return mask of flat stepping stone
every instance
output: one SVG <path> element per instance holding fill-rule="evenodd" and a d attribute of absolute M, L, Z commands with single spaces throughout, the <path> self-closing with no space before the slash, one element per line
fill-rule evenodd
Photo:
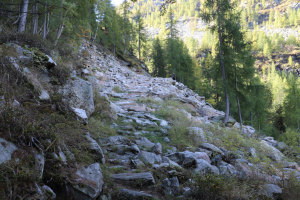
<path fill-rule="evenodd" d="M 142 191 L 138 191 L 127 189 L 120 189 L 118 192 L 117 191 L 113 197 L 114 199 L 123 200 L 149 200 L 153 199 L 152 195 L 146 193 Z"/>
<path fill-rule="evenodd" d="M 113 179 L 117 182 L 121 183 L 122 184 L 134 186 L 138 187 L 154 185 L 155 183 L 154 177 L 153 176 L 151 172 L 145 172 L 143 173 L 128 173 L 112 174 L 111 177 Z"/>

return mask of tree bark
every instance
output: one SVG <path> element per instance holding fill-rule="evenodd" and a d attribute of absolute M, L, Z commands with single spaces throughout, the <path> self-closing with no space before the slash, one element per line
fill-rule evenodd
<path fill-rule="evenodd" d="M 45 12 L 44 10 L 45 14 L 44 12 L 44 17 L 43 32 L 43 39 L 46 39 L 47 33 L 47 26 L 48 28 L 47 21 L 47 14 L 48 16 L 47 7 L 47 0 L 45 0 L 45 4 L 44 8 Z"/>
<path fill-rule="evenodd" d="M 227 84 L 226 77 L 225 69 L 223 56 L 222 41 L 221 27 L 220 10 L 219 0 L 217 2 L 218 21 L 218 29 L 219 45 L 220 51 L 219 49 L 220 64 L 222 72 L 222 78 L 224 87 L 224 91 L 226 104 L 225 109 L 224 124 L 226 124 L 229 120 L 229 113 L 230 107 L 229 96 L 227 88 Z"/>
<path fill-rule="evenodd" d="M 236 96 L 237 103 L 239 116 L 240 126 L 241 131 L 242 129 L 243 123 L 241 111 L 239 98 L 238 95 L 237 79 L 237 75 L 235 73 L 235 82 Z"/>
<path fill-rule="evenodd" d="M 39 18 L 38 11 L 37 1 L 34 1 L 34 3 L 32 7 L 32 14 L 33 12 L 32 21 L 32 32 L 33 34 L 37 34 L 38 32 L 38 22 Z"/>
<path fill-rule="evenodd" d="M 61 35 L 64 27 L 64 23 L 63 10 L 63 0 L 61 0 L 61 10 L 60 19 L 60 23 L 59 27 L 57 31 L 57 34 L 56 39 L 54 45 L 56 46 Z"/>
<path fill-rule="evenodd" d="M 141 58 L 141 51 L 140 53 L 141 45 L 141 35 L 140 31 L 142 30 L 139 30 L 139 38 L 138 45 L 138 49 L 139 53 L 138 51 L 139 55 L 139 61 Z"/>
<path fill-rule="evenodd" d="M 22 2 L 20 12 L 21 12 L 18 28 L 18 32 L 20 33 L 24 32 L 26 27 L 26 23 L 28 8 L 29 0 L 22 0 Z"/>

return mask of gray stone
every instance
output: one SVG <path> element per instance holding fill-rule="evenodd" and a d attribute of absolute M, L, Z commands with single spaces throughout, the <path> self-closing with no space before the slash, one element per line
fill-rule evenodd
<path fill-rule="evenodd" d="M 33 60 L 33 53 L 30 51 L 16 44 L 12 43 L 7 43 L 9 44 L 5 44 L 9 47 L 10 47 L 14 48 L 17 54 L 17 57 L 16 58 L 20 63 L 25 64 L 31 64 Z"/>
<path fill-rule="evenodd" d="M 45 55 L 47 58 L 48 59 L 45 64 L 48 69 L 50 69 L 57 66 L 56 62 L 48 55 Z"/>
<path fill-rule="evenodd" d="M 155 169 L 168 168 L 170 166 L 169 163 L 162 163 L 160 164 L 154 164 L 151 166 Z"/>
<path fill-rule="evenodd" d="M 213 152 L 224 155 L 223 151 L 214 145 L 209 143 L 202 143 L 200 146 L 201 148 L 206 149 Z"/>
<path fill-rule="evenodd" d="M 156 143 L 152 148 L 152 152 L 156 153 L 157 154 L 162 154 L 162 145 L 160 143 Z"/>
<path fill-rule="evenodd" d="M 173 196 L 178 194 L 180 190 L 180 187 L 179 182 L 177 177 L 175 176 L 176 177 L 168 178 L 167 178 L 162 181 L 162 186 L 161 184 L 164 194 L 167 195 L 171 195 Z"/>
<path fill-rule="evenodd" d="M 206 149 L 201 148 L 197 148 L 196 151 L 197 152 L 205 152 L 210 158 L 212 155 L 212 151 L 210 151 Z"/>
<path fill-rule="evenodd" d="M 139 155 L 139 158 L 146 164 L 160 164 L 162 161 L 162 159 L 160 155 L 156 155 L 155 153 L 145 151 L 141 151 Z"/>
<path fill-rule="evenodd" d="M 197 159 L 196 166 L 196 168 L 194 170 L 195 173 L 203 174 L 212 173 L 218 175 L 219 175 L 219 169 L 215 166 L 209 164 L 206 160 L 202 159 Z"/>
<path fill-rule="evenodd" d="M 129 161 L 131 162 L 130 163 L 131 167 L 136 169 L 137 168 L 145 166 L 145 164 L 139 159 L 133 159 Z"/>
<path fill-rule="evenodd" d="M 174 153 L 170 155 L 168 155 L 168 158 L 173 161 L 177 163 L 182 166 L 188 168 L 197 166 L 196 165 L 196 159 L 194 153 L 189 151 L 183 151 L 185 152 L 180 152 Z"/>
<path fill-rule="evenodd" d="M 142 173 L 127 173 L 113 174 L 112 173 L 111 178 L 120 183 L 132 186 L 137 186 L 139 187 L 153 185 L 155 184 L 155 181 L 153 176 L 151 172 L 146 172 Z"/>
<path fill-rule="evenodd" d="M 283 142 L 278 142 L 276 146 L 280 151 L 286 151 L 288 148 L 288 146 Z"/>
<path fill-rule="evenodd" d="M 91 137 L 89 132 L 87 132 L 85 136 L 86 138 L 89 142 L 91 150 L 93 150 L 95 153 L 96 151 L 96 153 L 100 160 L 103 165 L 105 163 L 105 159 L 102 149 L 96 141 L 97 140 L 95 140 Z"/>
<path fill-rule="evenodd" d="M 71 108 L 75 108 L 84 110 L 85 111 L 87 116 L 90 116 L 94 111 L 95 110 L 93 96 L 93 89 L 91 83 L 82 79 L 78 78 L 73 78 L 69 80 L 68 81 L 64 87 L 58 91 L 63 95 L 63 102 Z"/>
<path fill-rule="evenodd" d="M 55 193 L 49 186 L 45 185 L 43 186 L 42 187 L 42 191 L 44 195 L 45 199 L 49 200 L 50 199 L 54 199 L 56 198 L 56 194 Z"/>
<path fill-rule="evenodd" d="M 139 154 L 140 152 L 140 151 L 137 145 L 135 144 L 130 146 L 128 145 L 116 145 L 112 146 L 112 151 L 113 151 L 117 153 L 122 155 L 126 153 L 128 153 Z"/>
<path fill-rule="evenodd" d="M 122 200 L 149 200 L 153 199 L 152 195 L 144 192 L 142 191 L 138 191 L 127 189 L 120 189 L 115 195 L 113 198 L 115 199 Z"/>
<path fill-rule="evenodd" d="M 207 161 L 209 163 L 211 163 L 211 161 L 207 153 L 203 152 L 195 152 L 194 155 L 196 159 L 203 159 Z"/>
<path fill-rule="evenodd" d="M 167 157 L 164 156 L 162 159 L 163 164 L 164 163 L 168 163 L 170 168 L 176 169 L 179 170 L 177 169 L 182 169 L 182 167 L 178 164 L 175 162 L 171 160 Z"/>
<path fill-rule="evenodd" d="M 284 156 L 278 149 L 271 145 L 269 144 L 271 143 L 264 140 L 263 140 L 260 142 L 262 146 L 266 149 L 266 155 L 270 158 L 276 161 L 281 161 L 284 157 Z"/>
<path fill-rule="evenodd" d="M 49 100 L 50 100 L 50 96 L 48 92 L 46 90 L 42 90 L 39 97 L 40 100 L 46 100 L 44 101 Z"/>
<path fill-rule="evenodd" d="M 162 140 L 165 140 L 163 141 L 169 143 L 170 141 L 171 140 L 167 137 L 166 137 Z"/>
<path fill-rule="evenodd" d="M 300 183 L 300 171 L 299 171 L 296 169 L 287 168 L 283 168 L 283 174 L 285 179 L 289 179 L 291 176 L 295 177 Z"/>
<path fill-rule="evenodd" d="M 92 199 L 93 199 L 97 198 L 100 194 L 101 193 L 103 184 L 104 184 L 101 170 L 100 165 L 99 163 L 95 163 L 93 164 L 88 166 L 87 168 L 83 167 L 77 170 L 75 175 L 74 176 L 74 183 L 72 183 L 72 186 L 76 189 Z"/>
<path fill-rule="evenodd" d="M 45 159 L 43 155 L 38 153 L 35 153 L 35 170 L 37 173 L 38 180 L 39 179 L 41 180 L 43 176 L 45 161 Z"/>
<path fill-rule="evenodd" d="M 189 132 L 189 135 L 194 136 L 198 143 L 199 142 L 207 142 L 207 139 L 202 128 L 196 127 L 190 127 L 188 128 Z"/>
<path fill-rule="evenodd" d="M 67 164 L 67 158 L 65 154 L 61 149 L 59 145 L 58 150 L 59 150 L 58 157 L 59 161 L 63 162 L 63 164 Z"/>
<path fill-rule="evenodd" d="M 257 158 L 256 149 L 254 148 L 250 148 L 249 151 L 250 155 L 254 158 Z"/>
<path fill-rule="evenodd" d="M 71 109 L 75 114 L 77 116 L 81 119 L 87 122 L 88 117 L 85 110 L 84 109 L 71 107 Z"/>
<path fill-rule="evenodd" d="M 13 152 L 17 150 L 17 148 L 14 144 L 9 142 L 4 139 L 0 138 L 0 165 L 6 162 L 11 160 L 11 155 L 12 157 Z"/>
<path fill-rule="evenodd" d="M 130 144 L 130 140 L 127 138 L 123 136 L 112 136 L 108 138 L 106 138 L 108 139 L 103 142 L 109 145 L 118 145 L 122 144 L 124 145 L 128 145 Z"/>
<path fill-rule="evenodd" d="M 144 137 L 142 137 L 142 138 L 135 141 L 138 146 L 143 147 L 149 149 L 151 149 L 155 144 L 151 142 L 151 141 Z"/>
<path fill-rule="evenodd" d="M 264 196 L 272 199 L 276 199 L 279 198 L 282 193 L 282 189 L 277 185 L 271 184 L 264 184 L 261 189 L 260 194 Z"/>
<path fill-rule="evenodd" d="M 13 107 L 17 108 L 16 107 L 19 107 L 20 106 L 20 103 L 16 100 L 13 101 L 12 105 L 13 105 Z M 2 106 L 0 105 L 0 107 Z M 0 103 L 0 104 L 2 104 Z"/>
<path fill-rule="evenodd" d="M 230 176 L 235 176 L 237 175 L 237 171 L 233 165 L 227 163 L 222 161 L 218 166 L 219 170 L 221 175 Z"/>
<path fill-rule="evenodd" d="M 240 179 L 245 180 L 250 178 L 253 174 L 251 167 L 249 166 L 247 161 L 242 159 L 237 159 L 234 164 L 234 168 L 235 167 L 237 171 L 237 175 Z"/>

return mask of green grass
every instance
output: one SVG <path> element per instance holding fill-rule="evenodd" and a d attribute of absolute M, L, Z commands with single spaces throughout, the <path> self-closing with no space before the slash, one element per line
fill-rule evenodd
<path fill-rule="evenodd" d="M 123 93 L 126 91 L 122 90 L 119 86 L 114 86 L 113 89 L 114 92 L 119 93 Z"/>

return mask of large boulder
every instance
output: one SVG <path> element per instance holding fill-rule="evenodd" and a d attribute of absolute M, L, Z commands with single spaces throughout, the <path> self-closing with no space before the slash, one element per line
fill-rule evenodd
<path fill-rule="evenodd" d="M 154 185 L 155 183 L 154 177 L 153 176 L 151 172 L 144 172 L 142 173 L 127 173 L 113 174 L 112 173 L 111 178 L 117 182 L 128 185 L 133 186 L 141 187 L 144 186 Z"/>
<path fill-rule="evenodd" d="M 263 140 L 260 142 L 263 147 L 266 151 L 266 155 L 270 158 L 276 161 L 282 161 L 284 157 L 284 156 L 278 149 L 273 146 L 268 142 L 264 140 Z"/>
<path fill-rule="evenodd" d="M 146 164 L 158 164 L 162 162 L 162 160 L 161 156 L 154 153 L 145 151 L 141 151 L 139 155 L 139 158 Z"/>
<path fill-rule="evenodd" d="M 11 160 L 11 159 L 13 152 L 17 150 L 17 148 L 14 144 L 9 142 L 4 139 L 0 138 L 0 165 L 10 160 Z"/>
<path fill-rule="evenodd" d="M 59 90 L 59 91 L 63 96 L 63 102 L 71 108 L 75 108 L 84 110 L 85 111 L 87 116 L 90 116 L 95 110 L 94 102 L 93 98 L 93 89 L 91 83 L 85 80 L 81 79 L 77 77 L 73 77 L 72 79 L 68 80 L 64 87 Z"/>
<path fill-rule="evenodd" d="M 219 148 L 212 144 L 208 143 L 203 143 L 199 146 L 202 148 L 208 150 L 217 154 L 225 155 L 224 154 L 224 152 Z"/>
<path fill-rule="evenodd" d="M 74 183 L 72 183 L 72 186 L 77 190 L 84 194 L 85 198 L 83 199 L 96 199 L 100 194 L 101 193 L 103 184 L 104 184 L 103 179 L 101 168 L 99 163 L 95 163 L 86 167 L 82 167 L 76 171 L 75 175 L 74 176 Z M 80 199 L 76 197 L 75 195 L 75 199 Z"/>
<path fill-rule="evenodd" d="M 150 149 L 156 144 L 153 143 L 145 137 L 143 137 L 135 141 L 138 146 L 143 148 Z"/>
<path fill-rule="evenodd" d="M 205 160 L 203 159 L 197 159 L 196 166 L 196 168 L 194 170 L 195 173 L 202 174 L 212 173 L 218 175 L 220 174 L 218 173 L 220 173 L 218 168 L 217 167 L 212 165 Z"/>
<path fill-rule="evenodd" d="M 171 195 L 173 196 L 178 194 L 180 190 L 180 187 L 179 182 L 177 177 L 175 176 L 176 177 L 168 178 L 167 178 L 162 181 L 162 186 L 161 184 L 164 193 L 166 194 L 164 195 Z"/>
<path fill-rule="evenodd" d="M 188 168 L 197 166 L 196 165 L 196 159 L 194 153 L 189 151 L 185 151 L 183 152 L 178 152 L 168 155 L 168 158 L 173 161 L 177 163 L 182 166 Z"/>

